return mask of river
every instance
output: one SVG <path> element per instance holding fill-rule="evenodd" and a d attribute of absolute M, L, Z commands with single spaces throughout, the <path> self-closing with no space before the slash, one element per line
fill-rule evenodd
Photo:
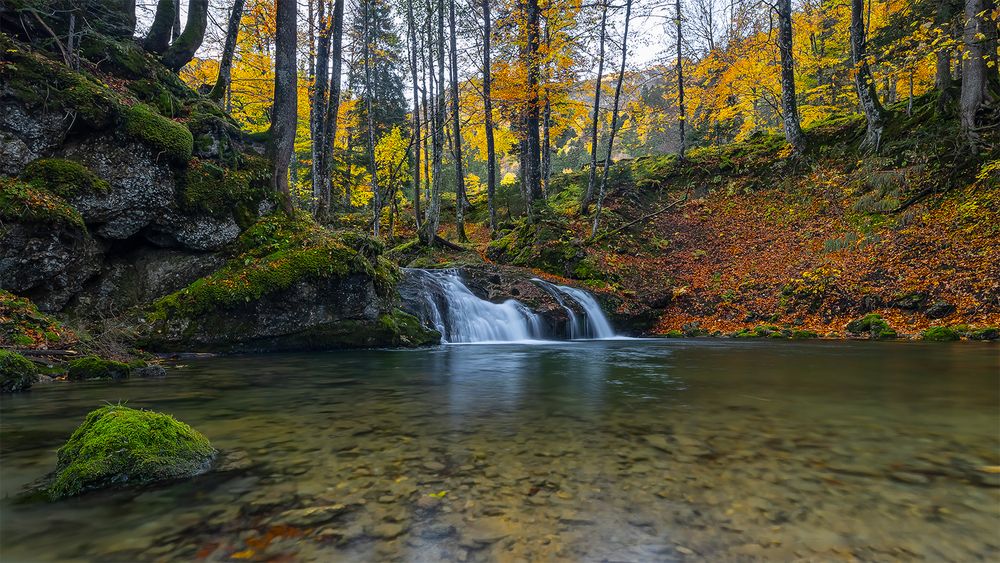
<path fill-rule="evenodd" d="M 996 345 L 969 343 L 697 340 L 631 340 L 493 345 L 450 345 L 415 351 L 388 350 L 213 358 L 185 361 L 162 379 L 47 385 L 0 399 L 0 540 L 3 561 L 248 561 L 771 560 L 996 560 L 1000 555 L 1000 354 Z M 55 452 L 87 412 L 109 401 L 171 413 L 206 434 L 220 450 L 246 456 L 247 468 L 145 489 L 97 493 L 53 504 L 19 504 L 14 497 L 23 486 L 55 466 Z"/>

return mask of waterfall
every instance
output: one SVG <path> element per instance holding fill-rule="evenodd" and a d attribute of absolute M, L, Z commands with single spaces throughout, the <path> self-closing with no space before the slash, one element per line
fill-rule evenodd
<path fill-rule="evenodd" d="M 599 305 L 592 295 L 583 290 L 568 286 L 554 284 L 538 278 L 532 278 L 535 282 L 552 295 L 568 314 L 570 322 L 570 339 L 582 338 L 599 339 L 611 338 L 615 336 L 614 331 Z M 563 295 L 567 296 L 578 304 L 584 312 L 582 321 L 564 300 Z"/>
<path fill-rule="evenodd" d="M 432 326 L 442 334 L 442 340 L 447 343 L 520 341 L 544 339 L 544 326 L 540 317 L 520 302 L 512 299 L 498 304 L 481 299 L 474 295 L 462 281 L 456 270 L 431 270 L 405 269 L 407 274 L 415 277 L 419 282 L 416 287 L 410 287 L 406 295 L 401 287 L 404 299 L 417 309 L 418 316 L 426 323 Z"/>

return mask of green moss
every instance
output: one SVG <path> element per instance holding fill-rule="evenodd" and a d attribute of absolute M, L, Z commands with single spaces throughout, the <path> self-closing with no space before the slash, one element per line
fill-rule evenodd
<path fill-rule="evenodd" d="M 68 366 L 68 379 L 78 381 L 96 379 L 124 379 L 130 376 L 131 369 L 128 364 L 111 360 L 106 360 L 93 355 L 88 355 L 70 362 Z"/>
<path fill-rule="evenodd" d="M 24 223 L 40 223 L 66 226 L 84 230 L 83 218 L 78 211 L 62 198 L 46 190 L 24 182 L 10 178 L 0 178 L 0 221 L 6 220 Z"/>
<path fill-rule="evenodd" d="M 666 338 L 682 338 L 686 335 L 682 331 L 675 329 L 666 331 L 663 335 Z"/>
<path fill-rule="evenodd" d="M 240 209 L 255 211 L 260 202 L 270 197 L 270 166 L 264 158 L 245 155 L 242 166 L 235 168 L 223 168 L 209 162 L 193 159 L 184 173 L 182 181 L 181 199 L 185 208 L 203 211 L 218 216 L 233 213 L 239 214 Z"/>
<path fill-rule="evenodd" d="M 159 81 L 152 79 L 143 79 L 129 82 L 128 85 L 129 90 L 141 101 L 149 104 L 156 108 L 160 114 L 169 117 L 176 117 L 180 116 L 182 108 L 182 103 L 172 92 Z"/>
<path fill-rule="evenodd" d="M 922 332 L 922 340 L 943 342 L 944 341 L 955 341 L 960 340 L 961 336 L 960 331 L 953 327 L 930 327 Z"/>
<path fill-rule="evenodd" d="M 417 318 L 398 309 L 394 309 L 391 313 L 383 315 L 379 318 L 379 324 L 387 333 L 387 338 L 380 341 L 390 342 L 394 345 L 417 346 L 426 346 L 440 343 L 441 333 L 423 326 Z"/>
<path fill-rule="evenodd" d="M 121 103 L 118 95 L 94 79 L 82 73 L 73 72 L 61 62 L 50 59 L 5 34 L 0 34 L 0 80 L 16 99 L 38 110 L 74 116 L 74 127 L 79 126 L 89 129 L 104 129 L 113 125 L 120 113 Z"/>
<path fill-rule="evenodd" d="M 34 364 L 19 354 L 11 351 L 0 349 L 0 392 L 7 393 L 28 390 L 37 379 L 37 371 Z"/>
<path fill-rule="evenodd" d="M 137 104 L 125 110 L 125 129 L 127 133 L 153 149 L 155 153 L 163 154 L 175 163 L 186 163 L 191 159 L 193 148 L 193 138 L 191 132 L 184 126 L 162 116 L 153 108 L 144 104 Z"/>
<path fill-rule="evenodd" d="M 872 313 L 848 323 L 845 328 L 847 332 L 856 335 L 865 335 L 873 339 L 887 339 L 896 338 L 897 334 L 880 315 Z"/>
<path fill-rule="evenodd" d="M 0 289 L 0 345 L 7 346 L 13 344 L 22 348 L 61 347 L 70 346 L 78 341 L 76 335 L 52 317 L 40 312 L 31 301 Z"/>
<path fill-rule="evenodd" d="M 790 338 L 797 339 L 811 339 L 818 338 L 818 333 L 812 331 L 806 330 L 793 330 Z"/>
<path fill-rule="evenodd" d="M 92 171 L 82 164 L 75 161 L 57 158 L 35 160 L 27 166 L 20 176 L 23 180 L 39 188 L 43 188 L 53 194 L 67 199 L 81 194 L 107 193 L 110 188 L 107 182 L 101 179 Z"/>
<path fill-rule="evenodd" d="M 196 281 L 184 289 L 157 300 L 151 308 L 148 320 L 156 322 L 176 315 L 190 317 L 217 309 L 258 300 L 268 294 L 283 290 L 302 280 L 342 277 L 355 273 L 363 273 L 373 277 L 377 289 L 382 296 L 390 296 L 398 279 L 398 267 L 379 254 L 383 251 L 381 243 L 352 232 L 334 233 L 316 224 L 308 214 L 302 212 L 292 221 L 280 213 L 262 219 L 244 233 L 236 243 L 238 255 L 217 272 Z"/>
<path fill-rule="evenodd" d="M 108 405 L 90 413 L 58 453 L 57 468 L 46 491 L 53 500 L 81 494 L 86 491 L 120 485 L 143 485 L 160 481 L 188 477 L 204 472 L 209 468 L 217 452 L 203 435 L 169 415 L 150 411 L 134 409 L 121 405 Z"/>

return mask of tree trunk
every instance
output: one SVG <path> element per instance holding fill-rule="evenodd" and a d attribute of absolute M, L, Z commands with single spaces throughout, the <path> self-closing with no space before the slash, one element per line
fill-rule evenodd
<path fill-rule="evenodd" d="M 374 40 L 371 31 L 372 24 L 371 20 L 369 0 L 361 0 L 364 34 L 363 59 L 367 136 L 367 154 L 369 171 L 371 183 L 373 219 L 373 234 L 376 239 L 380 236 L 380 229 L 381 211 L 383 204 L 381 191 L 378 182 L 378 173 L 375 153 L 374 102 L 374 97 L 371 72 L 371 61 L 372 55 L 376 48 L 373 44 Z"/>
<path fill-rule="evenodd" d="M 181 0 L 174 0 L 174 17 L 171 32 L 171 40 L 174 41 L 179 37 L 182 31 L 181 20 Z"/>
<path fill-rule="evenodd" d="M 330 219 L 332 182 L 334 166 L 333 152 L 336 141 L 341 90 L 342 54 L 342 41 L 344 18 L 344 0 L 334 0 L 331 27 L 330 67 L 329 72 L 329 98 L 327 104 L 327 115 L 323 121 L 322 148 L 323 155 L 321 160 L 324 166 L 323 177 L 326 185 L 320 192 L 317 204 L 316 219 L 322 223 L 326 222 Z M 345 192 L 349 189 L 345 184 Z"/>
<path fill-rule="evenodd" d="M 456 182 L 456 234 L 459 242 L 469 242 L 465 232 L 464 217 L 464 210 L 466 202 L 464 172 L 464 165 L 462 157 L 462 139 L 460 126 L 457 45 L 457 36 L 455 6 L 455 0 L 449 0 L 450 61 L 452 114 L 453 142 L 453 155 L 455 160 Z"/>
<path fill-rule="evenodd" d="M 428 79 L 429 69 L 428 62 L 430 45 L 429 41 L 429 22 L 426 26 L 427 35 L 422 34 L 423 45 L 420 52 L 422 86 L 421 91 L 422 115 L 425 126 L 429 133 L 433 134 L 433 114 L 428 102 Z M 423 143 L 424 198 L 429 203 L 431 197 L 431 189 L 430 156 L 431 151 L 430 134 L 423 134 Z M 426 221 L 426 211 L 425 209 L 423 220 Z"/>
<path fill-rule="evenodd" d="M 793 46 L 791 0 L 777 0 L 777 10 L 779 22 L 779 31 L 778 44 L 781 62 L 781 82 L 782 94 L 781 101 L 785 136 L 787 141 L 792 146 L 794 154 L 802 154 L 806 149 L 806 139 L 800 124 L 795 91 L 795 78 Z"/>
<path fill-rule="evenodd" d="M 627 58 L 627 52 L 628 34 L 631 14 L 632 0 L 626 0 L 626 8 L 622 47 L 622 58 L 613 101 L 613 107 L 611 127 L 607 145 L 607 150 L 597 199 L 597 203 L 592 225 L 591 239 L 596 235 L 599 225 L 610 167 L 612 163 L 613 145 L 618 126 L 617 125 L 620 98 Z"/>
<path fill-rule="evenodd" d="M 143 42 L 144 49 L 152 53 L 159 54 L 164 53 L 169 47 L 175 11 L 175 7 L 174 0 L 159 0 L 157 4 L 156 10 L 152 24 Z"/>
<path fill-rule="evenodd" d="M 550 185 L 551 173 L 551 101 L 550 97 L 551 71 L 551 61 L 546 66 L 546 71 L 544 79 L 546 85 L 545 89 L 542 119 L 541 175 L 542 179 L 542 191 L 543 197 L 548 197 Z M 550 22 L 546 19 L 544 35 L 547 53 L 551 53 L 551 45 Z"/>
<path fill-rule="evenodd" d="M 496 178 L 497 168 L 492 110 L 491 85 L 491 23 L 490 0 L 481 0 L 483 15 L 483 89 L 485 130 L 487 150 L 487 193 L 489 213 L 489 221 L 491 236 L 495 233 L 497 227 L 496 206 Z"/>
<path fill-rule="evenodd" d="M 414 218 L 418 233 L 421 227 L 421 175 L 420 171 L 421 161 L 421 135 L 420 102 L 418 83 L 417 42 L 416 26 L 413 9 L 413 0 L 407 0 L 407 20 L 412 87 L 413 104 L 412 117 L 412 139 L 411 144 L 415 149 L 413 160 L 412 184 L 413 188 Z"/>
<path fill-rule="evenodd" d="M 528 153 L 526 175 L 528 199 L 529 205 L 544 198 L 541 189 L 540 164 L 540 108 L 539 81 L 540 75 L 539 46 L 539 5 L 538 0 L 526 0 L 527 52 L 528 103 L 525 121 Z"/>
<path fill-rule="evenodd" d="M 270 144 L 269 151 L 273 166 L 272 187 L 279 195 L 282 208 L 290 218 L 294 213 L 291 200 L 288 178 L 289 164 L 293 153 L 297 114 L 297 92 L 296 59 L 297 37 L 297 7 L 296 0 L 277 0 L 276 11 L 274 102 L 272 110 Z"/>
<path fill-rule="evenodd" d="M 234 0 L 228 23 L 226 39 L 223 52 L 220 60 L 218 77 L 214 86 L 209 94 L 209 98 L 216 101 L 221 101 L 224 97 L 226 91 L 230 88 L 231 71 L 245 0 Z"/>
<path fill-rule="evenodd" d="M 608 9 L 608 0 L 603 0 L 599 37 L 598 69 L 596 78 L 593 111 L 591 122 L 591 151 L 590 168 L 587 189 L 581 202 L 580 214 L 586 214 L 595 196 L 597 180 L 596 172 L 597 172 L 598 130 L 600 111 L 600 103 L 603 75 L 607 15 Z"/>
<path fill-rule="evenodd" d="M 879 101 L 876 89 L 866 57 L 866 40 L 864 10 L 864 0 L 851 0 L 851 17 L 850 36 L 852 59 L 855 69 L 855 84 L 860 104 L 865 115 L 867 123 L 866 137 L 862 145 L 878 152 L 885 122 L 884 111 Z"/>
<path fill-rule="evenodd" d="M 184 30 L 178 38 L 174 41 L 163 55 L 162 60 L 165 65 L 176 73 L 193 58 L 195 53 L 202 44 L 207 27 L 208 15 L 208 0 L 190 0 L 188 7 L 188 16 Z"/>
<path fill-rule="evenodd" d="M 329 193 L 330 183 L 326 175 L 327 167 L 325 158 L 328 153 L 324 143 L 327 129 L 328 103 L 327 92 L 329 84 L 329 55 L 332 27 L 332 18 L 328 18 L 326 11 L 327 0 L 319 0 L 316 8 L 319 30 L 314 68 L 313 93 L 311 102 L 310 121 L 311 148 L 312 164 L 311 168 L 313 195 L 315 206 L 314 211 L 318 218 L 324 191 Z"/>
<path fill-rule="evenodd" d="M 432 118 L 433 122 L 432 145 L 432 192 L 421 240 L 432 247 L 435 243 L 440 220 L 441 194 L 442 179 L 441 174 L 444 137 L 444 107 L 445 103 L 444 90 L 445 77 L 444 72 L 444 7 L 443 0 L 437 0 L 437 41 L 433 42 L 433 33 L 429 34 L 434 48 L 437 60 L 437 78 L 431 80 L 432 98 L 436 96 L 433 102 Z M 434 70 L 434 63 L 432 58 L 430 67 L 432 74 Z M 428 8 L 428 18 L 432 11 Z"/>
<path fill-rule="evenodd" d="M 677 79 L 678 101 L 679 144 L 678 153 L 681 160 L 685 159 L 686 147 L 686 112 L 684 96 L 684 81 L 683 64 L 682 41 L 682 19 L 681 0 L 676 0 L 675 4 L 676 12 L 676 69 Z"/>
<path fill-rule="evenodd" d="M 965 5 L 966 22 L 963 39 L 965 51 L 962 62 L 962 79 L 960 99 L 960 113 L 961 133 L 968 146 L 975 151 L 979 136 L 977 130 L 977 115 L 988 97 L 987 61 L 992 56 L 987 50 L 988 41 L 993 32 L 987 28 L 992 24 L 981 14 L 992 7 L 991 0 L 966 0 Z"/>

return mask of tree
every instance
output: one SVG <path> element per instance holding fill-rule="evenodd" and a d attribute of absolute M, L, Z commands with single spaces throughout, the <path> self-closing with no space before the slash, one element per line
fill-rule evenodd
<path fill-rule="evenodd" d="M 433 104 L 432 119 L 433 123 L 432 142 L 432 191 L 426 219 L 423 225 L 420 238 L 426 244 L 433 246 L 436 241 L 440 218 L 441 196 L 441 175 L 444 129 L 444 9 L 443 0 L 438 0 L 436 9 L 437 23 L 437 42 L 433 41 L 434 37 L 430 30 L 431 6 L 428 0 L 428 42 L 434 45 L 436 51 L 437 65 L 437 85 L 435 90 L 434 80 L 431 80 L 430 89 L 435 91 L 436 97 L 432 95 Z M 433 57 L 431 57 L 430 74 L 434 76 L 434 68 Z"/>
<path fill-rule="evenodd" d="M 683 60 L 682 43 L 683 37 L 681 0 L 675 0 L 676 50 L 676 67 L 677 83 L 678 105 L 678 119 L 679 139 L 678 153 L 681 160 L 685 159 L 686 143 L 686 113 L 684 95 L 684 81 Z"/>
<path fill-rule="evenodd" d="M 363 52 L 362 57 L 364 75 L 365 105 L 367 132 L 367 148 L 369 172 L 371 180 L 373 219 L 373 234 L 377 239 L 380 234 L 380 223 L 382 204 L 382 195 L 379 188 L 377 164 L 375 155 L 374 98 L 372 75 L 373 36 L 372 31 L 373 26 L 370 2 L 362 1 Z"/>
<path fill-rule="evenodd" d="M 415 149 L 415 154 L 413 160 L 413 199 L 415 224 L 419 232 L 421 228 L 421 188 L 420 184 L 421 146 L 421 134 L 420 103 L 418 73 L 417 43 L 416 22 L 414 17 L 413 0 L 407 0 L 407 22 L 413 101 L 411 120 L 412 124 L 411 131 L 411 144 Z"/>
<path fill-rule="evenodd" d="M 493 126 L 491 82 L 491 38 L 492 30 L 491 23 L 490 0 L 481 0 L 483 16 L 483 94 L 486 146 L 487 144 L 487 193 L 490 227 L 491 234 L 495 233 L 497 227 L 496 212 L 496 176 L 497 168 L 495 142 Z"/>
<path fill-rule="evenodd" d="M 852 59 L 854 66 L 855 76 L 854 80 L 859 102 L 865 115 L 867 126 L 865 138 L 863 145 L 878 152 L 885 122 L 885 114 L 878 97 L 875 85 L 867 59 L 866 47 L 867 35 L 864 13 L 864 0 L 851 0 L 851 13 L 850 36 Z"/>
<path fill-rule="evenodd" d="M 218 78 L 209 94 L 209 98 L 218 101 L 222 100 L 230 85 L 232 64 L 239 32 L 245 1 L 241 0 L 234 0 L 229 19 L 224 47 L 219 64 Z"/>
<path fill-rule="evenodd" d="M 795 69 L 793 49 L 791 0 L 778 0 L 776 7 L 779 24 L 778 44 L 781 62 L 781 102 L 785 135 L 786 139 L 796 154 L 802 154 L 806 148 L 806 139 L 800 124 L 795 88 Z"/>
<path fill-rule="evenodd" d="M 450 70 L 451 76 L 452 118 L 453 131 L 454 153 L 456 176 L 456 232 L 459 242 L 468 242 L 465 231 L 464 222 L 464 209 L 466 202 L 464 171 L 462 156 L 462 138 L 460 125 L 457 46 L 457 35 L 455 13 L 455 0 L 450 0 L 449 7 L 450 46 L 451 62 Z"/>
<path fill-rule="evenodd" d="M 171 35 L 175 11 L 175 4 L 174 0 L 159 0 L 156 9 L 153 21 L 149 30 L 143 42 L 143 47 L 151 53 L 160 54 L 164 53 L 170 45 Z"/>
<path fill-rule="evenodd" d="M 288 175 L 289 166 L 294 148 L 297 113 L 297 83 L 296 60 L 297 38 L 297 0 L 276 0 L 274 102 L 272 110 L 271 127 L 269 143 L 269 155 L 273 165 L 272 188 L 280 196 L 282 209 L 291 217 L 294 213 L 290 195 Z"/>
<path fill-rule="evenodd" d="M 333 166 L 333 150 L 335 145 L 338 125 L 338 114 L 341 101 L 341 95 L 344 11 L 344 0 L 334 0 L 331 27 L 330 67 L 329 76 L 329 97 L 327 105 L 327 114 L 323 122 L 321 150 L 321 163 L 323 167 L 323 185 L 319 193 L 316 212 L 316 218 L 321 222 L 328 221 L 331 208 L 331 185 Z"/>
<path fill-rule="evenodd" d="M 526 55 L 528 100 L 526 106 L 525 128 L 526 132 L 527 147 L 525 178 L 529 205 L 544 198 L 541 188 L 540 163 L 540 141 L 539 137 L 540 119 L 540 108 L 539 85 L 540 72 L 539 49 L 539 7 L 538 0 L 526 0 L 526 10 L 527 44 Z"/>
<path fill-rule="evenodd" d="M 608 9 L 608 0 L 603 0 L 601 4 L 601 21 L 599 31 L 598 66 L 595 87 L 593 109 L 591 121 L 591 137 L 590 166 L 587 189 L 581 202 L 580 214 L 585 214 L 589 211 L 589 207 L 595 196 L 597 178 L 596 174 L 597 170 L 598 133 L 601 91 L 602 87 L 607 17 Z"/>
<path fill-rule="evenodd" d="M 962 136 L 969 147 L 975 150 L 979 135 L 977 129 L 977 114 L 991 96 L 987 71 L 989 59 L 996 57 L 995 43 L 991 46 L 991 37 L 995 39 L 996 25 L 987 19 L 987 13 L 994 8 L 992 0 L 966 0 L 965 7 L 966 24 L 964 30 L 963 40 L 965 51 L 962 62 L 962 82 L 960 98 L 960 119 Z"/>
<path fill-rule="evenodd" d="M 618 126 L 617 122 L 619 109 L 620 98 L 627 60 L 627 53 L 628 35 L 632 4 L 632 0 L 626 0 L 625 22 L 622 43 L 622 59 L 614 96 L 611 129 L 609 136 L 603 170 L 591 232 L 591 237 L 596 236 L 600 219 L 609 171 L 612 163 L 613 145 Z"/>
<path fill-rule="evenodd" d="M 325 135 L 327 128 L 326 120 L 328 116 L 327 97 L 330 48 L 333 18 L 326 15 L 327 0 L 318 0 L 317 13 L 320 30 L 314 68 L 313 93 L 311 101 L 310 121 L 313 197 L 316 202 L 315 215 L 319 215 L 320 207 L 319 203 L 323 198 L 323 194 L 330 191 L 330 184 L 327 178 Z"/>
<path fill-rule="evenodd" d="M 175 72 L 178 71 L 192 59 L 203 41 L 207 27 L 208 17 L 208 0 L 190 0 L 188 7 L 188 15 L 184 30 L 181 34 L 170 46 L 162 56 L 162 63 Z"/>

